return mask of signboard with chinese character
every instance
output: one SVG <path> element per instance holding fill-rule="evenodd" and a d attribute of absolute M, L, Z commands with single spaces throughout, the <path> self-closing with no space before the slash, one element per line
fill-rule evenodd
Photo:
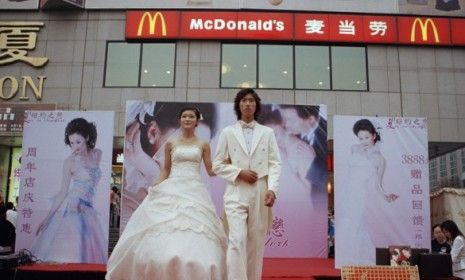
<path fill-rule="evenodd" d="M 56 110 L 56 104 L 0 104 L 0 136 L 17 136 L 22 135 L 23 129 L 24 116 L 26 110 Z"/>
<path fill-rule="evenodd" d="M 37 258 L 45 262 L 76 263 L 106 263 L 108 252 L 109 197 L 111 172 L 114 117 L 114 112 L 46 111 L 28 111 L 25 118 L 21 162 L 21 171 L 17 228 L 16 248 L 26 248 Z"/>
<path fill-rule="evenodd" d="M 39 6 L 39 0 L 0 0 L 0 10 L 38 10 Z"/>
<path fill-rule="evenodd" d="M 334 116 L 335 202 L 336 248 L 336 267 L 351 265 L 375 265 L 375 248 L 380 247 L 386 248 L 390 245 L 401 244 L 415 248 L 430 248 L 430 220 L 427 121 L 424 118 L 343 116 Z"/>
<path fill-rule="evenodd" d="M 38 34 L 44 25 L 44 22 L 20 21 L 0 21 L 0 51 L 0 66 L 11 64 L 20 61 L 35 67 L 42 67 L 47 63 L 49 59 L 45 57 L 40 57 L 28 56 L 28 51 L 34 50 L 36 46 Z"/>
<path fill-rule="evenodd" d="M 265 255 L 269 257 L 327 257 L 327 175 L 326 160 L 327 156 L 326 105 L 311 106 L 268 104 L 262 104 L 259 122 L 274 129 L 282 161 L 282 169 L 280 181 L 279 198 L 273 208 L 272 228 L 265 240 Z M 237 122 L 232 103 L 202 103 L 196 104 L 186 103 L 128 101 L 126 107 L 126 131 L 124 152 L 121 226 L 123 230 L 129 218 L 148 193 L 148 187 L 159 176 L 164 160 L 164 143 L 151 144 L 146 133 L 138 134 L 142 131 L 152 130 L 154 122 L 165 129 L 159 133 L 160 140 L 175 137 L 179 134 L 177 115 L 181 108 L 194 106 L 200 110 L 203 119 L 197 129 L 197 136 L 211 143 L 212 156 L 214 156 L 219 135 L 223 128 Z M 226 181 L 218 176 L 210 177 L 202 170 L 202 181 L 208 185 L 218 215 L 223 217 L 224 209 L 223 197 Z M 313 121 L 311 126 L 290 125 L 307 122 L 311 117 Z M 302 119 L 296 115 L 305 112 Z M 134 137 L 134 135 L 141 135 L 140 139 Z M 145 166 L 140 166 L 139 162 L 144 162 Z M 145 168 L 151 171 L 146 173 Z"/>
<path fill-rule="evenodd" d="M 179 11 L 155 10 L 137 11 L 127 11 L 125 37 L 129 40 L 157 40 L 187 39 L 191 40 L 216 39 L 241 40 L 262 40 L 296 42 L 338 42 L 380 44 L 440 45 L 446 45 L 461 46 L 465 45 L 465 40 L 463 35 L 465 27 L 465 20 L 446 18 L 366 15 L 350 14 L 296 13 L 290 12 L 286 13 L 231 11 L 223 11 L 212 13 L 206 10 L 200 11 Z"/>

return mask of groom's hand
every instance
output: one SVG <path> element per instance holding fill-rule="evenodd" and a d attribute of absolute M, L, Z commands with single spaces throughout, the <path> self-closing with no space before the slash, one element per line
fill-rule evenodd
<path fill-rule="evenodd" d="M 274 204 L 276 197 L 275 193 L 273 191 L 269 190 L 268 190 L 265 195 L 265 206 L 270 207 L 272 207 Z"/>
<path fill-rule="evenodd" d="M 239 179 L 246 182 L 250 184 L 254 184 L 257 181 L 258 177 L 257 173 L 251 170 L 241 170 L 238 176 Z"/>

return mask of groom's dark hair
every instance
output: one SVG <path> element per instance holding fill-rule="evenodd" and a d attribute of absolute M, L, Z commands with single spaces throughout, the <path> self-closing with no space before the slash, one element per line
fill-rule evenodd
<path fill-rule="evenodd" d="M 234 109 L 237 116 L 237 119 L 240 120 L 241 118 L 240 106 L 240 102 L 246 95 L 251 94 L 255 100 L 256 104 L 256 110 L 254 114 L 254 119 L 257 120 L 259 114 L 261 109 L 261 100 L 257 93 L 251 88 L 244 88 L 239 91 L 236 95 L 235 99 L 234 100 Z"/>

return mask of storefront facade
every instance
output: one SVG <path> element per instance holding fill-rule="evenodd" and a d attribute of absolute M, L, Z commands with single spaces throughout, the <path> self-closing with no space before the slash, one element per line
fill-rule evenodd
<path fill-rule="evenodd" d="M 0 98 L 3 119 L 7 120 L 19 105 L 39 104 L 62 110 L 115 110 L 114 149 L 122 149 L 125 124 L 125 104 L 127 100 L 148 100 L 182 102 L 231 102 L 240 87 L 255 87 L 264 102 L 292 104 L 326 104 L 328 109 L 328 138 L 332 140 L 332 115 L 427 117 L 430 143 L 465 143 L 465 1 L 375 1 L 352 0 L 314 1 L 298 4 L 293 1 L 172 1 L 169 7 L 162 1 L 38 1 L 15 2 L 2 0 L 0 14 Z M 5 125 L 0 132 L 1 191 L 5 195 L 10 184 L 16 146 L 21 146 L 21 133 Z"/>

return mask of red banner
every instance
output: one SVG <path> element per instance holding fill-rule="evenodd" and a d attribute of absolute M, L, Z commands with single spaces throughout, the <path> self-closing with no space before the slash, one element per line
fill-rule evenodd
<path fill-rule="evenodd" d="M 465 46 L 465 19 L 452 19 L 446 18 L 367 15 L 337 14 L 289 13 L 243 12 L 224 11 L 220 12 L 202 11 L 161 11 L 128 11 L 126 23 L 126 39 L 158 40 L 165 39 L 258 40 L 307 42 L 335 42 L 387 44 L 436 45 L 448 45 Z"/>

